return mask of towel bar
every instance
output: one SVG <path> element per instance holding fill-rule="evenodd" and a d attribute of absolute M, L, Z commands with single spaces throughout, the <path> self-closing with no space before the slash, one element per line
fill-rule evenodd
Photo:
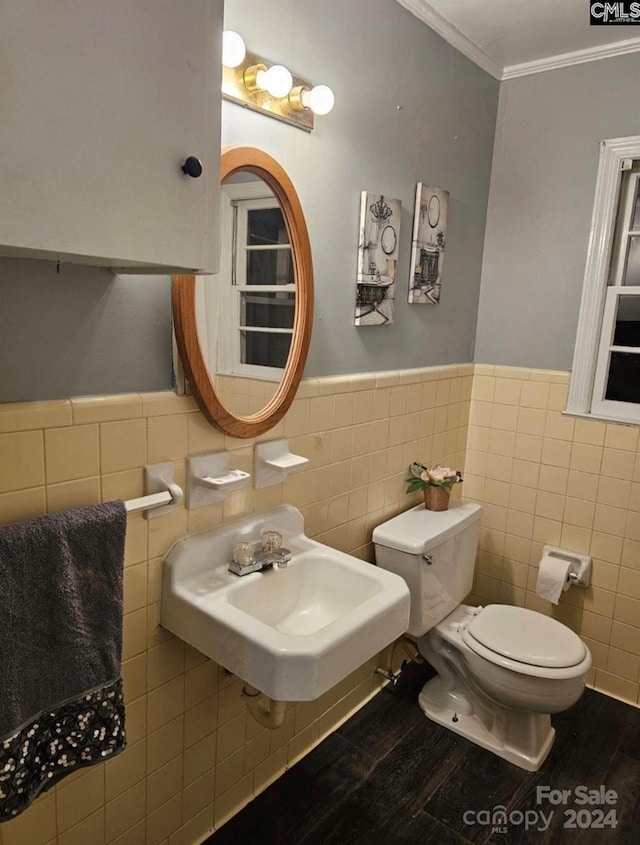
<path fill-rule="evenodd" d="M 175 498 L 171 491 L 166 491 L 152 494 L 125 501 L 125 509 L 128 514 L 140 511 L 149 510 L 177 502 L 182 496 Z"/>

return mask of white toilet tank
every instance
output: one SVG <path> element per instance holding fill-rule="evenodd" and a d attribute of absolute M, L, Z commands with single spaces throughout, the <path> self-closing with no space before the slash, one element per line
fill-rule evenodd
<path fill-rule="evenodd" d="M 441 512 L 429 511 L 420 505 L 397 516 L 375 528 L 373 534 L 377 565 L 402 576 L 408 584 L 411 596 L 410 619 L 407 633 L 414 637 L 422 636 L 441 621 L 461 603 L 471 590 L 480 528 L 481 505 L 451 499 L 450 509 Z"/>

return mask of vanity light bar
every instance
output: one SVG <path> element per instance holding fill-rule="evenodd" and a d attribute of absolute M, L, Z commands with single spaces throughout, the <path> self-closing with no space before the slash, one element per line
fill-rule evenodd
<path fill-rule="evenodd" d="M 306 80 L 294 75 L 284 66 L 272 63 L 246 49 L 242 38 L 235 32 L 225 30 L 223 37 L 222 96 L 227 100 L 275 118 L 310 132 L 314 127 L 314 114 L 325 115 L 333 108 L 334 94 L 327 85 L 314 86 Z"/>

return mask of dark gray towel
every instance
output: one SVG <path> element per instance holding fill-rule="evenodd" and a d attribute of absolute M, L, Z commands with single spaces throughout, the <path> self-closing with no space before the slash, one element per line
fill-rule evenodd
<path fill-rule="evenodd" d="M 3 789 L 2 770 L 3 755 L 24 754 L 17 748 L 28 736 L 32 741 L 31 757 L 23 764 L 31 770 L 26 779 L 32 798 L 76 766 L 96 762 L 124 747 L 123 718 L 120 672 L 122 633 L 122 588 L 126 514 L 123 502 L 117 501 L 36 518 L 0 528 L 0 820 L 16 814 L 14 803 L 2 813 L 2 798 L 8 799 L 6 783 Z M 43 760 L 43 749 L 35 747 L 39 731 L 46 733 L 48 760 Z M 40 769 L 45 782 L 36 785 L 34 766 Z M 14 794 L 26 792 L 13 783 Z"/>

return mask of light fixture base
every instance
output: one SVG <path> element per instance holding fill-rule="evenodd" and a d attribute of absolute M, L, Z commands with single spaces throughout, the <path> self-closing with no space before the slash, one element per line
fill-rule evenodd
<path fill-rule="evenodd" d="M 243 62 L 235 68 L 222 67 L 222 96 L 227 100 L 295 126 L 311 133 L 314 127 L 314 113 L 309 109 L 295 108 L 290 102 L 290 95 L 282 98 L 274 98 L 267 91 L 259 89 L 250 90 L 255 84 L 255 76 L 258 70 L 265 69 L 274 64 L 253 53 L 247 51 Z M 313 84 L 293 74 L 293 90 L 300 88 L 311 89 Z"/>
<path fill-rule="evenodd" d="M 310 90 L 304 86 L 299 85 L 294 87 L 293 87 L 289 94 L 289 102 L 293 107 L 297 111 L 304 109 L 305 107 L 302 102 L 302 95 L 304 91 Z"/>
<path fill-rule="evenodd" d="M 262 71 L 267 72 L 267 66 L 262 63 L 256 63 L 258 64 L 248 66 L 243 72 L 242 77 L 246 90 L 251 94 L 262 91 L 257 82 L 258 73 Z"/>

